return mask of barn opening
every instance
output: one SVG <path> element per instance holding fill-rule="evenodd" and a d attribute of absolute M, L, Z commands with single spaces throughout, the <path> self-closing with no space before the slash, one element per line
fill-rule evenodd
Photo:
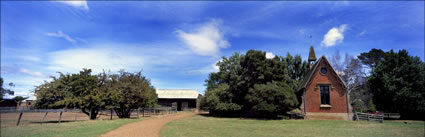
<path fill-rule="evenodd" d="M 176 109 L 179 111 L 193 110 L 199 108 L 199 105 L 198 100 L 200 96 L 199 92 L 193 89 L 157 89 L 156 92 L 158 96 L 158 104 L 162 106 L 163 107 L 171 107 Z"/>

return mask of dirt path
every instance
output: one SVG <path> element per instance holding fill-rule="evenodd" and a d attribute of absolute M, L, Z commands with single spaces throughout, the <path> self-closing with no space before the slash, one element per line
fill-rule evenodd
<path fill-rule="evenodd" d="M 197 113 L 179 113 L 181 114 L 168 115 L 168 116 L 152 118 L 145 120 L 133 123 L 128 124 L 120 127 L 117 129 L 110 131 L 105 134 L 104 134 L 100 137 L 158 137 L 161 129 L 164 125 L 171 121 L 195 115 Z"/>

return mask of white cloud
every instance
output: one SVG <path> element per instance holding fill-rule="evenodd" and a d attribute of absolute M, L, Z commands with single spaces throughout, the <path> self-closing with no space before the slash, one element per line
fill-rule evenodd
<path fill-rule="evenodd" d="M 35 77 L 46 78 L 47 76 L 40 72 L 29 70 L 24 68 L 20 68 L 19 71 L 19 72 L 23 72 L 22 73 L 30 75 Z"/>
<path fill-rule="evenodd" d="M 40 62 L 42 60 L 38 57 L 32 56 L 27 56 L 23 55 L 25 56 L 20 56 L 20 58 L 26 61 L 36 62 Z"/>
<path fill-rule="evenodd" d="M 96 45 L 85 45 L 84 47 L 76 48 L 74 47 L 50 52 L 44 51 L 37 54 L 38 59 L 30 57 L 22 57 L 19 53 L 17 58 L 27 58 L 40 61 L 36 63 L 24 64 L 26 66 L 1 66 L 1 73 L 6 83 L 11 82 L 15 83 L 14 91 L 19 91 L 26 92 L 34 90 L 34 86 L 42 84 L 44 80 L 52 80 L 47 76 L 59 76 L 54 72 L 73 73 L 77 73 L 84 68 L 89 68 L 93 70 L 93 74 L 97 74 L 104 69 L 109 70 L 114 73 L 121 69 L 125 69 L 127 71 L 134 72 L 142 70 L 147 77 L 154 79 L 160 79 L 162 84 L 158 85 L 158 80 L 151 83 L 156 87 L 163 87 L 167 88 L 174 83 L 170 82 L 169 78 L 163 79 L 160 75 L 171 73 L 184 73 L 185 70 L 192 69 L 202 69 L 201 74 L 206 74 L 213 71 L 211 58 L 207 56 L 196 57 L 190 50 L 173 42 L 158 42 L 139 44 L 125 43 L 97 42 Z M 174 78 L 172 75 L 170 78 Z"/>
<path fill-rule="evenodd" d="M 0 72 L 2 73 L 0 74 L 11 74 L 16 72 L 16 70 L 18 70 L 16 66 L 1 66 Z"/>
<path fill-rule="evenodd" d="M 339 27 L 334 27 L 329 30 L 325 35 L 323 41 L 322 39 L 321 45 L 327 47 L 336 46 L 334 45 L 339 44 L 343 42 L 344 36 L 343 34 L 344 32 L 347 28 L 347 24 L 343 24 Z"/>
<path fill-rule="evenodd" d="M 47 79 L 45 78 L 36 77 L 28 76 L 18 76 L 16 77 L 10 78 L 8 79 L 9 81 L 14 83 L 15 85 L 15 87 L 7 87 L 9 88 L 15 92 L 14 95 L 6 95 L 5 99 L 6 98 L 10 98 L 10 99 L 16 96 L 31 97 L 33 97 L 33 93 L 30 93 L 34 91 L 35 87 L 35 86 L 40 85 Z"/>
<path fill-rule="evenodd" d="M 306 29 L 299 29 L 298 32 L 299 33 L 303 35 L 306 33 Z"/>
<path fill-rule="evenodd" d="M 56 1 L 67 5 L 68 5 L 72 6 L 76 8 L 82 9 L 86 11 L 89 11 L 89 7 L 88 6 L 87 1 L 83 0 L 71 0 L 73 1 L 69 0 L 66 0 L 62 1 Z"/>
<path fill-rule="evenodd" d="M 214 69 L 214 72 L 218 72 L 220 69 L 220 68 L 217 63 L 223 60 L 221 59 L 217 61 L 213 64 L 212 65 Z"/>
<path fill-rule="evenodd" d="M 124 69 L 134 71 L 141 70 L 144 62 L 143 58 L 133 53 L 125 51 L 118 49 L 84 48 L 78 49 L 73 49 L 54 52 L 49 55 L 49 64 L 48 68 L 55 71 L 75 73 L 85 68 L 90 68 L 95 73 L 102 72 L 103 69 L 107 69 L 113 71 L 119 71 L 120 69 Z"/>
<path fill-rule="evenodd" d="M 365 35 L 366 34 L 366 30 L 364 30 L 358 34 L 359 37 Z"/>
<path fill-rule="evenodd" d="M 148 43 L 142 44 L 120 43 L 110 43 L 99 43 L 95 45 L 87 45 L 86 48 L 75 48 L 57 51 L 48 53 L 46 57 L 47 66 L 46 68 L 52 71 L 75 73 L 82 70 L 82 68 L 89 68 L 93 70 L 93 74 L 101 72 L 105 69 L 115 72 L 124 69 L 127 71 L 140 71 L 154 73 L 152 72 L 171 71 L 169 70 L 178 71 L 184 71 L 184 66 L 196 66 L 192 65 L 203 61 L 199 58 L 207 58 L 204 57 L 193 58 L 192 53 L 186 49 L 173 43 Z"/>
<path fill-rule="evenodd" d="M 41 72 L 36 71 L 27 69 L 25 68 L 19 67 L 15 65 L 16 66 L 1 66 L 2 70 L 1 68 L 1 73 L 4 74 L 25 74 L 31 76 L 32 76 L 32 78 L 36 77 L 41 78 L 47 78 L 47 75 L 46 75 Z"/>
<path fill-rule="evenodd" d="M 76 40 L 72 38 L 68 35 L 64 33 L 60 30 L 56 33 L 46 33 L 47 36 L 58 37 L 59 38 L 63 38 L 68 41 L 72 43 L 75 43 L 76 41 Z"/>
<path fill-rule="evenodd" d="M 186 74 L 194 75 L 207 74 L 211 73 L 212 72 L 218 72 L 220 68 L 217 64 L 219 62 L 223 60 L 221 59 L 214 62 L 214 63 L 204 67 L 190 70 L 186 71 Z"/>
<path fill-rule="evenodd" d="M 213 64 L 214 71 L 217 72 L 221 69 L 220 68 L 217 64 Z"/>
<path fill-rule="evenodd" d="M 266 57 L 267 59 L 271 59 L 275 57 L 275 55 L 274 54 L 270 52 L 266 52 Z"/>
<path fill-rule="evenodd" d="M 215 56 L 219 53 L 219 49 L 222 48 L 226 48 L 230 46 L 229 42 L 228 41 L 224 39 L 224 34 L 219 29 L 220 24 L 221 26 L 221 21 L 217 20 L 211 20 L 211 21 L 205 24 L 200 27 L 195 29 L 195 31 L 191 32 L 185 32 L 181 30 L 176 30 L 177 34 L 178 37 L 195 53 L 199 55 L 208 56 Z"/>

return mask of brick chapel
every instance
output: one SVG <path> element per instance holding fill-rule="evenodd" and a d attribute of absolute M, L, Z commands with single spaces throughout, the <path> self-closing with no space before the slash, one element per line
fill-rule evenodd
<path fill-rule="evenodd" d="M 325 56 L 320 57 L 317 61 L 313 46 L 311 46 L 310 49 L 308 61 L 310 65 L 310 70 L 304 78 L 298 89 L 302 94 L 302 103 L 300 107 L 302 112 L 304 113 L 307 119 L 339 119 L 350 120 L 351 114 L 351 108 L 349 100 L 348 90 L 346 85 L 339 75 L 333 68 Z"/>

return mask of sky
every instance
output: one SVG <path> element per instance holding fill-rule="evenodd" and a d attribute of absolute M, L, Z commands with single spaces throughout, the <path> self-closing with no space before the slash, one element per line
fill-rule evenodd
<path fill-rule="evenodd" d="M 307 58 L 310 45 L 313 45 L 317 56 L 333 56 L 337 51 L 356 56 L 375 47 L 384 51 L 406 49 L 410 55 L 417 56 L 424 60 L 424 1 L 409 2 L 397 1 L 388 2 L 346 1 L 329 2 L 321 1 L 304 1 L 300 2 L 286 1 L 278 1 L 258 2 L 254 1 L 226 2 L 202 1 L 144 1 L 140 2 L 134 1 L 24 1 L 1 1 L 1 76 L 4 80 L 5 87 L 14 90 L 16 95 L 30 96 L 36 86 L 51 80 L 50 76 L 58 76 L 57 72 L 70 73 L 77 73 L 84 68 L 91 68 L 96 75 L 104 70 L 116 72 L 122 69 L 132 72 L 140 71 L 151 80 L 152 85 L 159 89 L 195 89 L 202 93 L 207 89 L 204 85 L 209 73 L 218 71 L 215 64 L 223 56 L 230 57 L 234 52 L 244 53 L 250 49 L 266 51 L 266 57 L 284 56 L 288 53 L 301 55 L 303 59 Z M 15 83 L 14 87 L 7 86 L 10 82 Z"/>

